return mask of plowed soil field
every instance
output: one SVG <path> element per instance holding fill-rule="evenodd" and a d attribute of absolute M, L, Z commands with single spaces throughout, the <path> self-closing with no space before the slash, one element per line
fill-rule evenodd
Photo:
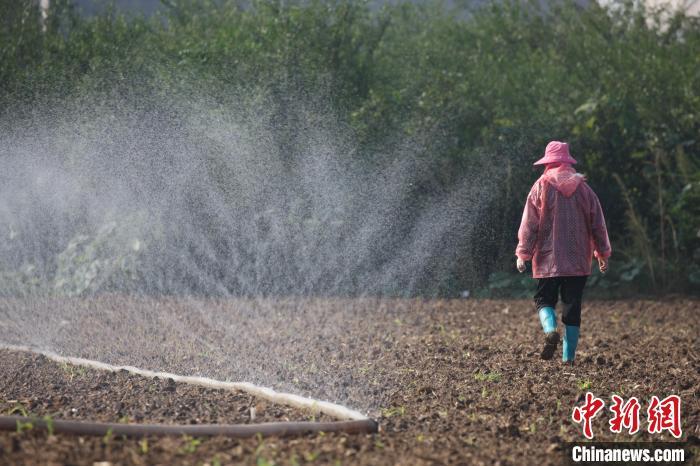
<path fill-rule="evenodd" d="M 204 375 L 214 376 L 227 369 L 226 357 L 236 369 L 225 377 L 251 378 L 250 365 L 258 361 L 260 377 L 255 381 L 278 389 L 349 405 L 380 421 L 381 431 L 374 435 L 316 434 L 293 438 L 156 438 L 138 439 L 81 437 L 30 430 L 0 433 L 0 464 L 22 465 L 55 464 L 92 465 L 97 462 L 148 465 L 282 464 L 405 465 L 438 464 L 564 464 L 567 442 L 584 440 L 581 427 L 572 420 L 572 408 L 582 405 L 587 391 L 604 400 L 607 405 L 592 422 L 596 441 L 679 441 L 691 455 L 687 464 L 698 464 L 700 427 L 700 301 L 678 299 L 661 301 L 587 301 L 584 306 L 578 355 L 574 367 L 562 364 L 559 357 L 546 362 L 538 359 L 543 340 L 536 311 L 530 301 L 422 300 L 325 300 L 305 307 L 303 318 L 285 320 L 280 315 L 238 311 L 234 321 L 240 321 L 268 346 L 262 349 L 241 341 L 219 356 L 211 346 L 228 338 L 209 322 L 198 322 L 207 313 L 180 314 L 185 329 L 209 324 L 208 359 L 201 355 Z M 0 350 L 0 414 L 21 413 L 63 419 L 80 419 L 113 422 L 206 423 L 250 423 L 251 407 L 255 407 L 256 422 L 310 420 L 310 412 L 270 404 L 249 395 L 186 385 L 162 379 L 148 379 L 122 372 L 111 373 L 56 363 L 34 353 Z M 126 351 L 101 354 L 98 345 L 80 334 L 89 332 L 90 318 L 72 325 L 73 338 L 55 339 L 43 347 L 64 354 L 197 376 L 193 362 L 182 363 L 187 339 L 165 333 L 133 362 Z M 648 434 L 647 409 L 652 395 L 663 399 L 672 393 L 681 397 L 682 438 L 676 439 L 667 432 Z M 639 398 L 641 429 L 636 435 L 611 433 L 609 427 L 611 394 Z M 21 344 L 24 330 L 13 313 L 0 311 L 0 344 Z M 138 346 L 141 333 L 120 334 L 126 345 Z M 240 305 L 211 303 L 223 315 Z M 263 333 L 263 321 L 272 322 L 281 319 Z M 123 308 L 144 307 L 143 301 Z M 55 310 L 72 303 L 53 304 Z"/>

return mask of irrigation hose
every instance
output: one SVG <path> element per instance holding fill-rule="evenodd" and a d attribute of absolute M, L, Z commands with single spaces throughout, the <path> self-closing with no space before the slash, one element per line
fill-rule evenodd
<path fill-rule="evenodd" d="M 234 438 L 244 438 L 253 437 L 259 434 L 263 436 L 296 436 L 308 433 L 323 432 L 339 432 L 351 434 L 365 434 L 378 432 L 378 423 L 372 419 L 345 421 L 321 422 L 281 422 L 233 425 L 225 424 L 177 425 L 155 424 L 128 424 L 57 420 L 19 416 L 0 416 L 0 430 L 20 430 L 25 426 L 60 433 L 80 435 L 141 437 L 150 436 L 176 436 L 187 435 L 192 437 L 223 436 Z"/>
<path fill-rule="evenodd" d="M 270 388 L 258 386 L 245 382 L 227 382 L 201 377 L 184 376 L 165 372 L 158 372 L 130 366 L 117 366 L 98 361 L 80 358 L 61 356 L 53 352 L 40 350 L 25 346 L 7 345 L 0 343 L 0 349 L 29 352 L 35 354 L 40 354 L 55 362 L 64 363 L 113 372 L 124 370 L 132 374 L 150 378 L 158 377 L 165 379 L 170 378 L 179 383 L 183 383 L 210 388 L 239 391 L 248 393 L 258 398 L 264 399 L 276 404 L 280 404 L 327 415 L 340 420 L 367 420 L 366 416 L 362 413 L 337 404 L 287 393 L 278 392 Z"/>

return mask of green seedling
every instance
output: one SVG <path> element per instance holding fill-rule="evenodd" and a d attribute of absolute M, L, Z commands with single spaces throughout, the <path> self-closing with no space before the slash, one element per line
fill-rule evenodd
<path fill-rule="evenodd" d="M 254 437 L 258 440 L 258 445 L 255 449 L 255 453 L 254 454 L 256 459 L 254 463 L 258 466 L 274 466 L 275 463 L 260 455 L 265 448 L 265 441 L 261 433 L 259 433 Z"/>
<path fill-rule="evenodd" d="M 78 366 L 64 362 L 60 363 L 63 370 L 68 376 L 71 381 L 77 376 L 81 377 L 85 375 L 87 372 L 86 368 L 82 367 L 83 366 Z"/>
<path fill-rule="evenodd" d="M 112 428 L 109 428 L 106 433 L 103 437 L 102 439 L 102 443 L 105 445 L 108 445 L 111 441 L 113 437 L 113 432 Z"/>
<path fill-rule="evenodd" d="M 26 408 L 22 405 L 21 404 L 17 404 L 12 408 L 8 411 L 8 415 L 13 415 L 17 413 L 18 413 L 24 417 L 28 417 L 28 412 Z"/>
<path fill-rule="evenodd" d="M 256 436 L 257 442 L 258 440 L 258 445 L 254 453 L 255 456 L 258 457 L 265 447 L 265 443 L 262 434 L 258 433 Z"/>
<path fill-rule="evenodd" d="M 583 380 L 578 382 L 578 385 L 581 390 L 587 390 L 591 388 L 592 386 L 592 382 L 589 380 Z"/>
<path fill-rule="evenodd" d="M 148 441 L 147 439 L 143 439 L 139 441 L 139 448 L 141 453 L 143 454 L 147 454 L 149 450 L 149 446 Z"/>
<path fill-rule="evenodd" d="M 495 382 L 500 380 L 501 376 L 500 372 L 484 372 L 480 370 L 474 374 L 474 378 L 478 381 L 482 381 Z"/>
<path fill-rule="evenodd" d="M 17 433 L 21 433 L 25 431 L 30 430 L 34 427 L 32 422 L 23 422 L 18 420 L 16 423 L 16 431 Z"/>
<path fill-rule="evenodd" d="M 257 457 L 256 462 L 256 466 L 275 466 L 275 464 L 274 462 L 263 457 Z"/>
<path fill-rule="evenodd" d="M 402 416 L 406 413 L 404 405 L 399 407 L 394 407 L 382 409 L 382 415 L 387 418 L 398 415 Z"/>
<path fill-rule="evenodd" d="M 179 450 L 183 453 L 191 454 L 195 453 L 198 447 L 202 441 L 199 439 L 195 438 L 185 435 L 183 439 L 185 443 L 181 449 Z"/>
<path fill-rule="evenodd" d="M 54 427 L 53 418 L 49 415 L 47 415 L 42 418 L 45 422 L 49 437 L 54 435 Z"/>

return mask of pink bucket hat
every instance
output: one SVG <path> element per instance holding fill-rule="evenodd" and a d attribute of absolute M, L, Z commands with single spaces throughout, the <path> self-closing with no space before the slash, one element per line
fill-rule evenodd
<path fill-rule="evenodd" d="M 550 141 L 546 147 L 544 157 L 534 163 L 534 165 L 538 165 L 554 163 L 576 164 L 578 162 L 569 154 L 569 147 L 567 143 L 558 141 Z"/>

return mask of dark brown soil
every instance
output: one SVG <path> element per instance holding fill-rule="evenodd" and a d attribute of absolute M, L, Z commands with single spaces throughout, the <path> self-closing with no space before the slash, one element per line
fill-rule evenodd
<path fill-rule="evenodd" d="M 562 464 L 564 443 L 583 440 L 580 427 L 571 420 L 572 407 L 580 405 L 586 390 L 610 403 L 610 395 L 635 396 L 642 402 L 642 431 L 646 428 L 645 412 L 650 397 L 677 394 L 682 398 L 683 439 L 697 464 L 700 432 L 700 302 L 687 300 L 600 302 L 590 301 L 584 309 L 577 364 L 573 368 L 561 365 L 559 353 L 553 361 L 539 361 L 542 337 L 535 310 L 527 301 L 421 300 L 327 300 L 305 305 L 304 315 L 263 332 L 262 320 L 285 319 L 279 315 L 247 313 L 247 331 L 268 342 L 266 361 L 251 342 L 238 341 L 237 353 L 249 348 L 262 366 L 255 375 L 267 381 L 280 376 L 280 383 L 274 386 L 364 409 L 379 420 L 383 431 L 376 435 L 316 435 L 293 439 L 191 439 L 175 438 L 139 440 L 84 438 L 35 432 L 0 433 L 0 464 L 91 464 L 98 460 L 117 464 L 466 464 Z M 6 414 L 20 403 L 33 414 L 112 421 L 203 422 L 248 422 L 249 406 L 257 402 L 248 396 L 176 384 L 174 392 L 167 381 L 152 381 L 124 374 L 109 375 L 56 364 L 25 354 L 2 352 L 0 356 L 0 409 Z M 182 352 L 165 351 L 159 356 L 155 347 L 139 354 L 141 365 L 149 368 L 192 373 L 192 366 L 179 362 Z M 608 407 L 594 421 L 595 440 L 673 440 L 669 434 L 613 434 L 607 430 Z M 269 405 L 262 409 L 265 420 L 302 419 L 309 414 Z M 98 346 L 70 348 L 69 340 L 52 339 L 67 354 L 101 359 Z M 211 376 L 227 367 L 213 349 L 205 373 Z M 140 365 L 113 351 L 102 355 L 107 362 Z M 208 325 L 210 341 L 232 337 L 214 325 Z M 191 329 L 196 329 L 201 315 L 178 313 Z M 23 330 L 6 323 L 2 341 L 17 344 L 7 336 Z M 242 306 L 223 303 L 198 304 L 223 310 Z"/>
<path fill-rule="evenodd" d="M 311 413 L 257 399 L 247 393 L 216 389 L 211 389 L 160 378 L 151 379 L 131 374 L 124 370 L 117 372 L 94 370 L 79 366 L 54 362 L 41 355 L 0 349 L 0 413 L 7 414 L 13 411 L 19 415 L 24 411 L 41 416 L 47 415 L 57 419 L 78 419 L 111 422 L 181 423 L 190 424 L 251 424 L 251 407 L 255 417 L 254 422 L 272 422 L 309 420 L 313 418 L 326 421 L 333 418 L 315 416 Z"/>

